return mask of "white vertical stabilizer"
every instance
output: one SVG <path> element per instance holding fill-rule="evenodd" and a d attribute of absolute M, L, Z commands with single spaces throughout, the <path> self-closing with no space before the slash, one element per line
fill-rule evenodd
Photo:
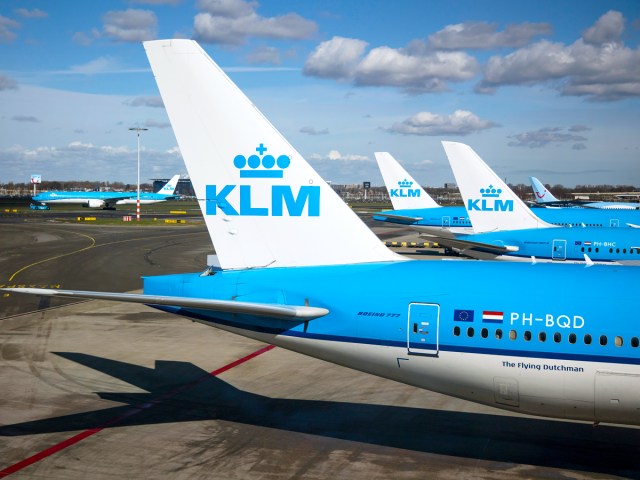
<path fill-rule="evenodd" d="M 477 233 L 506 230 L 514 230 L 555 227 L 537 217 L 531 210 L 481 158 L 468 145 L 460 143 L 443 141 L 442 143 L 450 163 L 474 230 Z"/>
<path fill-rule="evenodd" d="M 557 202 L 560 201 L 535 177 L 530 177 L 530 181 L 533 189 L 536 202 L 541 204 Z"/>
<path fill-rule="evenodd" d="M 420 185 L 400 164 L 392 155 L 387 152 L 375 152 L 375 156 L 394 209 L 397 210 L 408 209 L 435 208 L 439 206 Z"/>
<path fill-rule="evenodd" d="M 345 264 L 397 260 L 402 258 L 388 250 L 374 234 L 322 179 L 203 50 L 195 41 L 180 39 L 144 42 L 144 46 L 222 268 L 226 269 Z"/>
<path fill-rule="evenodd" d="M 172 176 L 172 178 L 156 193 L 172 196 L 175 192 L 180 176 L 179 174 Z"/>

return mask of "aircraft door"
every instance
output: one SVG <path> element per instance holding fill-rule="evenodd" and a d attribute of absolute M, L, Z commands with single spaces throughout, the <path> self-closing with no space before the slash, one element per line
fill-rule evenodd
<path fill-rule="evenodd" d="M 449 228 L 450 226 L 450 217 L 448 216 L 443 216 L 442 219 L 442 227 L 445 228 Z"/>
<path fill-rule="evenodd" d="M 610 227 L 615 227 L 615 228 L 619 227 L 619 219 L 610 219 Z"/>
<path fill-rule="evenodd" d="M 566 260 L 566 240 L 554 239 L 552 246 L 552 260 Z"/>
<path fill-rule="evenodd" d="M 438 353 L 439 312 L 440 308 L 438 304 L 415 303 L 410 303 L 409 307 L 407 337 L 408 354 L 437 355 Z"/>
<path fill-rule="evenodd" d="M 640 391 L 640 375 L 605 371 L 597 371 L 595 377 L 595 416 L 598 421 L 626 423 L 632 424 L 640 422 L 640 398 L 637 396 Z"/>

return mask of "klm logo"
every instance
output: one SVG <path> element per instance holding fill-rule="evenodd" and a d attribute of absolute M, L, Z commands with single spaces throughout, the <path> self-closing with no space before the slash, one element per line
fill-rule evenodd
<path fill-rule="evenodd" d="M 398 182 L 399 188 L 394 189 L 390 189 L 390 197 L 407 198 L 420 197 L 420 189 L 413 189 L 409 188 L 413 185 L 413 181 L 403 180 Z"/>
<path fill-rule="evenodd" d="M 320 186 L 301 186 L 296 194 L 290 185 L 271 185 L 270 198 L 256 201 L 252 194 L 252 186 L 250 181 L 245 184 L 226 185 L 220 188 L 216 185 L 206 185 L 206 215 L 216 215 L 219 208 L 225 215 L 254 216 L 284 216 L 301 217 L 305 212 L 309 216 L 320 216 Z M 239 170 L 239 178 L 266 181 L 273 179 L 283 179 L 285 170 L 290 166 L 291 158 L 286 155 L 275 156 L 265 153 L 268 149 L 261 143 L 256 149 L 259 155 L 253 154 L 247 157 L 237 154 L 233 161 L 234 166 Z M 235 191 L 239 191 L 239 200 L 234 205 L 228 197 Z"/>
<path fill-rule="evenodd" d="M 468 199 L 467 210 L 486 211 L 488 212 L 495 211 L 507 212 L 508 211 L 512 212 L 514 207 L 513 200 L 502 200 L 499 198 L 502 192 L 502 189 L 496 189 L 491 185 L 487 188 L 480 188 L 481 199 Z"/>

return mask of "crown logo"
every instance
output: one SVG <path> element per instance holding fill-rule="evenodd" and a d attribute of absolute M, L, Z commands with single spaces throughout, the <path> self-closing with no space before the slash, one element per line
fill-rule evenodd
<path fill-rule="evenodd" d="M 412 186 L 413 184 L 413 182 L 406 179 L 403 180 L 398 182 L 399 189 L 400 188 L 408 188 Z"/>
<path fill-rule="evenodd" d="M 491 185 L 490 184 L 488 188 L 481 188 L 480 191 L 482 197 L 488 198 L 492 198 L 499 197 L 502 191 L 501 189 L 497 189 L 495 188 Z"/>
<path fill-rule="evenodd" d="M 289 167 L 291 160 L 289 156 L 285 155 L 281 155 L 276 158 L 272 155 L 266 154 L 267 148 L 261 143 L 256 149 L 259 155 L 254 154 L 247 157 L 243 155 L 236 155 L 233 162 L 235 167 L 240 170 L 240 178 L 283 178 L 283 170 Z M 278 168 L 274 169 L 275 165 Z"/>

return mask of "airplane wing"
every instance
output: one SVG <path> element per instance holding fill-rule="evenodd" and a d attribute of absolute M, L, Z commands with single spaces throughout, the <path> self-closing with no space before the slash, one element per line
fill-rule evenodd
<path fill-rule="evenodd" d="M 259 303 L 236 301 L 217 300 L 202 298 L 179 297 L 121 293 L 87 291 L 26 288 L 5 288 L 0 290 L 11 292 L 49 296 L 95 299 L 147 304 L 148 305 L 160 305 L 195 308 L 225 313 L 245 314 L 263 316 L 287 320 L 308 320 L 318 318 L 328 314 L 329 310 L 317 307 L 292 305 Z"/>
<path fill-rule="evenodd" d="M 426 237 L 435 240 L 439 245 L 455 249 L 463 253 L 469 250 L 481 251 L 499 255 L 511 252 L 518 252 L 519 246 L 493 244 L 463 239 L 454 237 L 449 230 L 440 228 L 436 229 L 432 227 L 428 227 L 414 226 L 413 229 L 419 232 L 422 238 Z"/>

